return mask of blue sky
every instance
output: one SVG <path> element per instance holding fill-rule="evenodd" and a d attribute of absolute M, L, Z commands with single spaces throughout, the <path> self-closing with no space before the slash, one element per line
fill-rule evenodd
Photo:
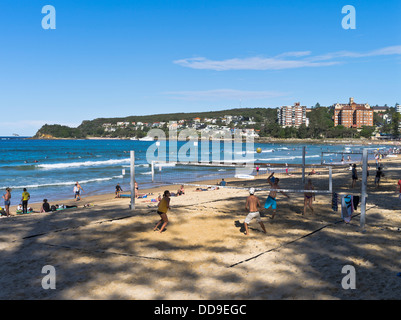
<path fill-rule="evenodd" d="M 373 1 L 316 1 L 196 0 L 136 0 L 128 1 L 76 0 L 62 1 L 2 0 L 0 6 L 0 104 L 2 112 L 0 119 L 0 135 L 33 135 L 44 123 L 77 126 L 83 121 L 103 117 L 118 117 L 162 113 L 208 111 L 241 107 L 265 107 L 274 108 L 299 102 L 303 105 L 331 105 L 337 102 L 347 102 L 350 96 L 357 102 L 392 106 L 401 101 L 401 0 Z M 53 5 L 56 10 L 56 30 L 44 30 L 40 24 L 44 15 L 41 11 L 44 5 Z M 356 11 L 356 30 L 344 30 L 341 23 L 346 14 L 341 12 L 344 5 L 353 5 Z"/>

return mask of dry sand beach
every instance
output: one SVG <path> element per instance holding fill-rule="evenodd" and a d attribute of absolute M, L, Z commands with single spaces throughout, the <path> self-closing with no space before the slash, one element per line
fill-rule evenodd
<path fill-rule="evenodd" d="M 250 236 L 244 236 L 245 202 L 249 192 L 245 189 L 231 189 L 227 188 L 198 192 L 195 186 L 187 186 L 185 195 L 171 198 L 171 209 L 168 213 L 169 223 L 164 233 L 153 232 L 153 227 L 159 219 L 155 204 L 146 199 L 137 199 L 135 211 L 130 211 L 128 198 L 115 199 L 113 194 L 84 197 L 78 204 L 78 208 L 54 212 L 16 215 L 14 206 L 10 212 L 15 216 L 0 219 L 1 260 L 0 299 L 247 299 L 399 299 L 401 295 L 401 277 L 396 275 L 401 271 L 401 202 L 398 198 L 397 180 L 401 178 L 401 156 L 384 160 L 385 174 L 379 189 L 374 188 L 374 164 L 371 168 L 368 186 L 367 214 L 365 232 L 361 230 L 359 224 L 359 207 L 349 225 L 341 221 L 340 212 L 332 212 L 331 195 L 316 195 L 314 215 L 309 211 L 303 217 L 303 194 L 290 194 L 290 200 L 279 194 L 277 216 L 271 220 L 271 209 L 261 211 L 267 234 L 263 233 L 255 219 L 250 224 Z M 343 168 L 334 171 L 333 191 L 346 192 L 351 184 L 351 173 Z M 344 290 L 340 284 L 344 276 L 341 271 L 345 265 L 353 265 L 356 271 L 356 290 Z M 41 283 L 44 276 L 41 271 L 46 264 L 56 268 L 56 290 L 43 290 Z M 265 175 L 260 175 L 251 181 L 228 179 L 228 186 L 250 187 L 255 185 L 267 187 Z M 267 196 L 267 191 L 256 191 L 257 195 L 263 204 Z M 154 193 L 149 197 L 155 197 L 167 187 L 145 191 Z M 289 187 L 291 182 L 283 177 L 281 186 Z M 75 200 L 64 200 L 57 203 L 76 204 Z M 94 207 L 82 208 L 85 203 L 93 203 Z M 168 190 L 175 192 L 179 186 L 170 186 Z M 354 191 L 360 192 L 360 179 Z M 33 204 L 33 208 L 38 211 L 41 204 Z"/>

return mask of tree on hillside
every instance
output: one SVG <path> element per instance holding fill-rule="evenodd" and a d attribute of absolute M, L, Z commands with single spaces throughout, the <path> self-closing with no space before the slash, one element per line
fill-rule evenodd
<path fill-rule="evenodd" d="M 394 114 L 393 112 L 392 123 L 392 132 L 393 137 L 398 138 L 400 134 L 399 131 L 399 126 L 401 118 L 401 117 L 400 113 L 396 112 Z"/>

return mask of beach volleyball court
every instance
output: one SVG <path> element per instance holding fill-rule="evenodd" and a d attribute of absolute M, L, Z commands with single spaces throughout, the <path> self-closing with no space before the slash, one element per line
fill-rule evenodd
<path fill-rule="evenodd" d="M 155 213 L 155 204 L 144 199 L 137 199 L 135 212 L 129 210 L 129 199 L 115 199 L 113 195 L 97 196 L 91 199 L 95 207 L 74 209 L 60 213 L 39 214 L 3 219 L 1 228 L 3 272 L 9 275 L 0 279 L 3 298 L 40 299 L 369 299 L 399 297 L 399 246 L 400 234 L 395 227 L 400 225 L 400 211 L 396 205 L 397 195 L 388 193 L 392 182 L 389 171 L 388 181 L 383 183 L 383 193 L 373 192 L 368 202 L 368 221 L 365 234 L 360 231 L 358 216 L 346 225 L 331 208 L 331 195 L 316 195 L 315 214 L 301 215 L 303 208 L 303 194 L 290 194 L 290 199 L 278 195 L 278 213 L 272 221 L 270 210 L 261 212 L 268 234 L 262 233 L 259 225 L 254 221 L 250 223 L 250 234 L 247 238 L 243 232 L 243 222 L 246 215 L 245 202 L 248 187 L 263 184 L 267 176 L 261 175 L 252 180 L 232 179 L 227 183 L 240 188 L 197 191 L 195 187 L 186 186 L 186 195 L 172 198 L 167 230 L 161 234 L 151 231 L 160 217 Z M 345 265 L 355 266 L 357 274 L 357 290 L 344 290 L 340 284 L 344 276 L 341 271 Z M 57 283 L 55 290 L 43 290 L 41 283 L 45 275 L 40 272 L 45 265 L 55 266 Z M 349 183 L 349 172 L 334 172 L 334 188 L 341 189 L 337 183 L 341 181 Z M 263 203 L 267 195 L 265 191 L 256 191 L 257 195 Z M 154 196 L 165 189 L 152 190 Z M 384 194 L 388 200 L 385 204 L 380 199 Z M 174 192 L 173 186 L 168 187 Z"/>

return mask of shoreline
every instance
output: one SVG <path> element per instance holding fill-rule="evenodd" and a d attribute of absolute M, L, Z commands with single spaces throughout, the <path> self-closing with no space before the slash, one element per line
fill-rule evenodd
<path fill-rule="evenodd" d="M 61 205 L 83 207 L 84 205 L 97 203 L 97 205 L 116 199 L 114 192 L 103 192 L 89 195 L 81 194 L 81 200 L 77 201 L 71 195 L 71 198 L 64 198 L 48 201 L 52 205 Z M 146 203 L 150 198 L 156 198 L 160 194 L 162 195 L 165 190 L 169 190 L 170 192 L 174 192 L 180 187 L 181 183 L 175 184 L 162 184 L 142 189 L 139 189 L 139 194 L 147 194 L 152 195 L 148 198 L 144 198 Z M 224 179 L 228 184 L 233 183 L 238 186 L 252 186 L 252 183 L 261 179 L 266 179 L 270 172 L 266 170 L 266 173 L 260 172 L 258 176 L 252 175 L 254 178 L 250 179 L 231 177 L 225 177 Z M 181 184 L 185 186 L 191 186 L 188 188 L 196 188 L 196 185 L 203 186 L 210 186 L 224 188 L 219 186 L 218 178 L 214 179 L 188 181 Z M 10 205 L 10 212 L 12 216 L 25 216 L 33 214 L 44 214 L 39 212 L 43 202 L 29 202 L 27 206 L 32 208 L 33 212 L 26 214 L 16 214 L 16 212 L 18 205 Z M 401 163 L 401 154 L 397 154 L 395 157 L 381 159 L 382 164 L 400 161 Z M 348 167 L 351 164 L 347 162 L 342 165 L 334 166 L 332 171 L 341 171 Z M 136 199 L 135 203 L 142 203 L 143 199 Z M 130 194 L 128 189 L 120 194 Z M 130 198 L 123 197 L 124 199 L 128 199 L 130 202 Z M 375 168 L 372 164 L 370 168 Z M 335 172 L 332 176 L 336 176 Z M 371 177 L 375 175 L 372 173 Z M 312 165 L 306 165 L 307 167 Z M 4 207 L 2 204 L 0 207 Z"/>
<path fill-rule="evenodd" d="M 344 144 L 367 145 L 388 145 L 401 146 L 401 140 L 390 140 L 368 139 L 364 138 L 354 139 L 329 139 L 325 138 L 319 139 L 296 139 L 294 138 L 284 139 L 265 137 L 261 137 L 259 138 L 254 138 L 254 143 L 272 143 L 295 144 Z M 24 137 L 24 139 L 34 140 L 132 140 L 129 137 L 123 138 L 101 137 L 72 138 L 58 138 L 54 137 L 50 138 L 30 137 Z M 222 137 L 221 141 L 232 141 L 235 139 L 223 139 Z M 131 141 L 152 142 L 152 141 L 133 140 Z M 242 138 L 242 142 L 246 143 L 246 138 Z M 169 141 L 169 139 L 167 138 L 160 140 Z M 184 142 L 189 140 L 175 140 Z M 202 138 L 197 141 L 201 142 Z"/>

